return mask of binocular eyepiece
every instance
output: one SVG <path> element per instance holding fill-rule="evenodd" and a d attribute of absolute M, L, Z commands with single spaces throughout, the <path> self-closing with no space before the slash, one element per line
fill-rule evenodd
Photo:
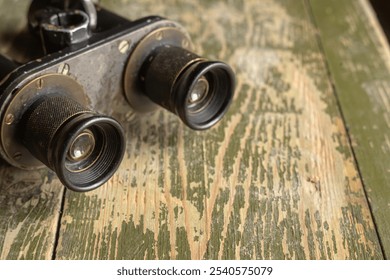
<path fill-rule="evenodd" d="M 119 100 L 125 96 L 133 110 L 140 113 L 153 111 L 159 106 L 175 114 L 189 127 L 195 130 L 205 130 L 216 124 L 225 114 L 233 98 L 235 83 L 234 73 L 228 64 L 218 61 L 210 61 L 193 53 L 188 35 L 177 23 L 157 17 L 150 17 L 134 21 L 129 21 L 102 8 L 96 9 L 91 0 L 69 1 L 47 0 L 34 0 L 30 7 L 28 18 L 31 31 L 40 37 L 44 54 L 41 58 L 19 66 L 0 56 L 0 112 L 1 120 L 0 155 L 11 164 L 19 168 L 32 169 L 45 165 L 54 171 L 65 186 L 74 191 L 87 191 L 97 188 L 108 180 L 118 168 L 124 155 L 126 143 L 122 127 L 117 120 L 90 109 L 100 99 L 99 111 L 110 112 L 101 106 L 105 103 L 108 108 L 111 97 Z M 114 95 L 121 92 L 121 98 Z M 87 65 L 99 65 L 94 68 Z"/>
<path fill-rule="evenodd" d="M 180 47 L 176 47 L 168 45 L 164 45 L 156 49 L 146 60 L 141 71 L 144 93 L 154 102 L 175 114 L 177 114 L 186 125 L 195 130 L 203 130 L 212 126 L 222 118 L 228 108 L 233 96 L 234 84 L 234 74 L 229 66 L 221 62 L 208 61 Z"/>
<path fill-rule="evenodd" d="M 3 157 L 13 165 L 25 169 L 32 169 L 39 168 L 44 164 L 55 172 L 62 183 L 69 189 L 80 192 L 92 190 L 105 183 L 115 172 L 121 163 L 125 150 L 125 140 L 123 128 L 115 119 L 98 113 L 87 108 L 87 100 L 83 87 L 71 77 L 59 74 L 47 74 L 34 79 L 15 91 L 10 102 L 7 107 L 1 129 L 1 149 Z"/>
<path fill-rule="evenodd" d="M 210 61 L 197 55 L 189 50 L 191 43 L 187 35 L 178 27 L 165 26 L 149 33 L 139 41 L 129 57 L 125 74 L 124 88 L 127 99 L 134 110 L 141 112 L 154 111 L 158 105 L 179 116 L 182 121 L 189 127 L 195 130 L 205 130 L 216 124 L 225 114 L 233 98 L 235 83 L 234 73 L 228 64 L 218 61 Z"/>
<path fill-rule="evenodd" d="M 62 95 L 53 94 L 42 97 L 32 104 L 22 118 L 21 122 L 22 142 L 32 155 L 54 171 L 65 186 L 75 191 L 86 191 L 94 189 L 108 180 L 120 165 L 125 149 L 125 142 L 124 135 L 121 125 L 115 120 L 109 117 L 100 115 L 89 110 L 70 98 Z"/>

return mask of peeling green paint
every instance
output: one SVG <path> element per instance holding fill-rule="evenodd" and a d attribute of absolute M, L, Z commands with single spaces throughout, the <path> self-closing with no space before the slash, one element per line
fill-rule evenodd
<path fill-rule="evenodd" d="M 389 174 L 390 166 L 390 151 L 389 147 L 390 127 L 387 121 L 389 117 L 389 107 L 385 101 L 390 99 L 388 83 L 390 79 L 388 45 L 382 35 L 376 19 L 372 16 L 373 12 L 371 6 L 363 1 L 327 1 L 325 5 L 323 1 L 309 0 L 315 22 L 319 30 L 320 39 L 329 68 L 331 78 L 334 82 L 335 88 L 351 138 L 354 150 L 362 178 L 366 185 L 367 195 L 372 205 L 373 215 L 376 221 L 385 256 L 389 258 L 390 250 L 390 221 L 388 214 L 390 195 L 390 178 Z"/>
<path fill-rule="evenodd" d="M 230 191 L 227 189 L 223 190 L 220 190 L 214 207 L 212 211 L 212 223 L 211 234 L 209 240 L 207 244 L 207 249 L 206 253 L 204 257 L 206 259 L 219 259 L 218 253 L 219 253 L 223 239 L 222 236 L 223 227 L 225 222 L 224 219 L 224 208 L 229 200 Z"/>
<path fill-rule="evenodd" d="M 383 258 L 361 184 L 353 164 L 340 113 L 314 27 L 305 1 L 234 1 L 203 1 L 199 2 L 170 0 L 161 4 L 150 1 L 101 1 L 103 5 L 131 18 L 156 13 L 178 20 L 189 30 L 197 48 L 207 57 L 222 59 L 230 62 L 237 73 L 237 93 L 228 114 L 215 128 L 202 132 L 191 131 L 183 126 L 176 117 L 161 110 L 146 117 L 136 117 L 129 123 L 123 123 L 128 136 L 127 151 L 123 167 L 109 184 L 90 194 L 78 194 L 67 192 L 56 254 L 58 259 L 190 259 L 194 256 L 206 259 L 328 259 L 344 257 L 354 259 L 376 259 Z M 33 236 L 38 227 L 22 227 L 19 233 L 32 236 L 29 249 L 24 253 L 24 239 L 17 239 L 12 246 L 10 258 L 41 258 L 52 249 L 44 237 L 53 234 L 45 231 L 39 236 Z M 0 251 L 3 245 L 1 241 L 10 229 L 16 228 L 27 212 L 19 211 L 9 224 L 0 222 Z M 24 201 L 15 199 L 5 198 L 8 211 L 0 210 L 0 216 L 6 216 L 17 205 L 30 202 L 33 207 L 34 199 L 26 196 Z M 334 185 L 317 176 L 332 172 L 337 168 L 340 176 Z M 58 210 L 59 202 L 49 197 L 44 197 L 50 201 L 49 208 Z M 47 218 L 53 213 L 38 207 L 35 211 Z M 310 117 L 317 121 L 312 127 L 305 126 Z M 326 161 L 338 160 L 336 165 L 321 164 Z M 340 218 L 335 224 L 332 214 Z"/>

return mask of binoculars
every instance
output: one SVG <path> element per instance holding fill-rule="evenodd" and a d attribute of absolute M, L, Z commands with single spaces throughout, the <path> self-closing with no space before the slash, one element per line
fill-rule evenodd
<path fill-rule="evenodd" d="M 118 168 L 124 155 L 126 142 L 121 124 L 112 117 L 99 113 L 99 109 L 110 104 L 118 93 L 125 96 L 130 109 L 140 113 L 155 111 L 159 106 L 175 114 L 189 127 L 195 130 L 208 129 L 219 121 L 226 112 L 233 97 L 235 84 L 234 72 L 227 64 L 217 61 L 210 61 L 193 53 L 191 40 L 183 28 L 175 22 L 156 16 L 129 21 L 95 4 L 90 0 L 33 0 L 28 11 L 29 32 L 38 38 L 36 42 L 42 47 L 42 56 L 30 60 L 26 63 L 20 64 L 0 55 L 0 156 L 10 164 L 21 169 L 34 169 L 46 166 L 54 171 L 64 186 L 74 191 L 87 191 L 97 188 L 108 180 Z"/>

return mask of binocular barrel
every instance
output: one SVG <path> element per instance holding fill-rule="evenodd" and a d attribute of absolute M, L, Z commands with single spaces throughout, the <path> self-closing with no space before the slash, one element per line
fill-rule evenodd
<path fill-rule="evenodd" d="M 89 191 L 105 183 L 117 170 L 124 155 L 126 146 L 124 132 L 119 122 L 108 115 L 116 112 L 109 102 L 121 100 L 130 104 L 129 109 L 139 113 L 153 111 L 159 106 L 178 116 L 184 124 L 195 130 L 203 130 L 212 127 L 224 116 L 233 98 L 235 83 L 234 73 L 228 64 L 218 61 L 211 61 L 194 54 L 190 38 L 181 26 L 174 22 L 158 17 L 151 17 L 129 21 L 102 8 L 96 9 L 91 0 L 73 1 L 33 0 L 28 15 L 30 32 L 41 37 L 43 56 L 29 58 L 29 63 L 18 65 L 0 55 L 0 155 L 13 166 L 26 169 L 34 169 L 45 165 L 54 171 L 65 186 L 73 191 Z"/>
<path fill-rule="evenodd" d="M 233 96 L 234 86 L 234 75 L 230 67 L 224 63 L 220 62 L 208 61 L 200 57 L 195 54 L 180 47 L 166 45 L 156 48 L 151 55 L 147 58 L 141 70 L 141 75 L 145 94 L 154 102 L 175 114 L 179 116 L 184 123 L 191 128 L 197 130 L 203 130 L 211 127 L 222 118 L 228 108 Z"/>
<path fill-rule="evenodd" d="M 55 171 L 61 182 L 69 188 L 75 191 L 86 191 L 94 189 L 106 182 L 118 168 L 124 154 L 125 139 L 121 125 L 115 120 L 109 117 L 100 115 L 84 107 L 70 98 L 65 96 L 53 94 L 41 98 L 34 103 L 23 116 L 20 129 L 22 142 L 34 156 L 51 169 Z"/>

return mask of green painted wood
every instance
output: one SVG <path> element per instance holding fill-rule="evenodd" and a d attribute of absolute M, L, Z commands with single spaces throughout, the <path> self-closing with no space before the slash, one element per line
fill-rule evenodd
<path fill-rule="evenodd" d="M 193 132 L 183 126 L 176 117 L 161 110 L 148 116 L 138 116 L 129 112 L 125 127 L 128 139 L 127 153 L 119 171 L 105 186 L 84 195 L 67 191 L 56 254 L 58 259 L 323 259 L 379 259 L 383 257 L 364 191 L 354 161 L 321 50 L 318 46 L 316 30 L 311 21 L 306 2 L 294 0 L 240 1 L 170 1 L 125 1 L 101 1 L 102 5 L 129 18 L 158 14 L 181 22 L 191 34 L 198 52 L 213 59 L 217 58 L 231 63 L 237 74 L 237 94 L 228 115 L 213 129 L 203 132 Z"/>
<path fill-rule="evenodd" d="M 53 179 L 53 174 L 48 174 L 47 170 L 35 171 L 22 171 L 1 163 L 0 170 L 0 259 L 51 259 L 53 254 L 57 231 L 61 201 L 63 196 L 63 188 L 59 183 L 57 179 Z"/>
<path fill-rule="evenodd" d="M 63 187 L 55 177 L 45 169 L 37 171 L 24 171 L 8 166 L 4 161 L 0 159 L 0 259 L 51 259 L 54 251 L 54 247 L 58 225 L 60 208 L 63 195 Z M 29 1 L 10 1 L 0 0 L 0 53 L 20 60 L 29 51 L 27 43 L 22 49 L 13 47 L 15 42 L 24 42 L 24 32 L 26 25 L 26 11 Z"/>
<path fill-rule="evenodd" d="M 58 227 L 63 189 L 53 174 L 44 169 L 27 173 L 0 163 L 0 259 L 50 259 L 53 255 L 60 259 L 331 259 L 379 259 L 383 256 L 366 197 L 355 164 L 321 50 L 318 46 L 316 29 L 311 21 L 310 8 L 305 1 L 288 0 L 244 1 L 186 1 L 170 0 L 160 4 L 153 1 L 126 1 L 101 1 L 103 5 L 129 18 L 158 14 L 179 21 L 190 32 L 198 52 L 208 57 L 228 61 L 237 73 L 237 94 L 229 113 L 218 126 L 206 132 L 193 132 L 183 126 L 176 117 L 162 111 L 146 116 L 137 116 L 129 110 L 120 116 L 125 125 L 128 140 L 126 157 L 117 174 L 102 188 L 86 194 L 66 192 L 64 210 Z M 15 43 L 27 42 L 20 32 L 24 27 L 28 1 L 15 0 L 11 1 L 0 0 L 0 51 L 14 57 L 22 57 L 29 49 L 13 47 Z M 363 21 L 373 22 L 364 1 L 353 4 Z M 375 35 L 379 26 L 369 25 L 373 32 L 361 34 L 363 42 L 380 39 Z M 387 98 L 380 88 L 367 84 L 371 98 L 375 98 L 374 89 Z M 350 54 L 344 56 L 347 65 L 354 65 Z M 377 102 L 372 111 L 387 108 Z M 120 110 L 128 110 L 126 104 L 115 104 Z M 378 120 L 389 119 L 386 114 L 378 114 Z M 375 201 L 368 192 L 376 216 Z M 364 154 L 370 147 L 360 147 Z M 344 70 L 354 72 L 354 66 Z M 383 243 L 383 231 L 378 226 Z M 387 52 L 379 47 L 381 55 Z M 365 176 L 358 157 L 364 180 Z"/>
<path fill-rule="evenodd" d="M 311 5 L 315 20 L 319 30 L 321 41 L 338 97 L 352 141 L 353 147 L 358 163 L 383 247 L 386 256 L 390 257 L 390 66 L 390 55 L 389 48 L 371 8 L 365 1 L 356 1 L 352 0 L 342 1 L 330 0 L 332 1 L 310 0 Z"/>

